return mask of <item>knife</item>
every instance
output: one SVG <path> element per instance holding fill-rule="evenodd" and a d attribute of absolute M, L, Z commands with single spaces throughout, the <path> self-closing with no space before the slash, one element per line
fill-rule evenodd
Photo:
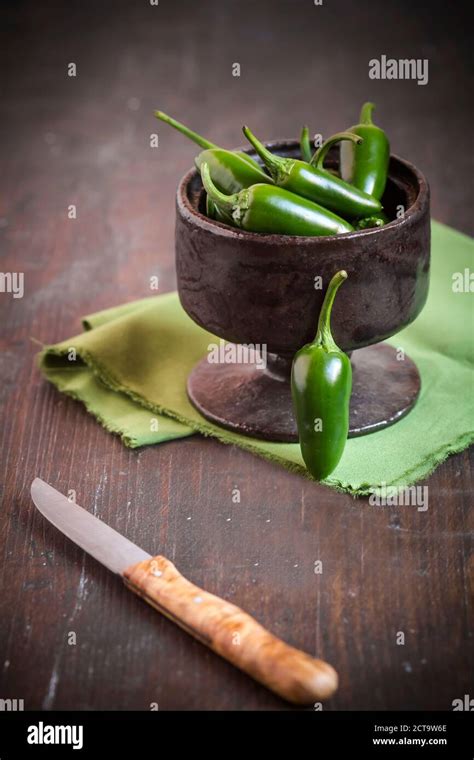
<path fill-rule="evenodd" d="M 286 700 L 298 704 L 309 704 L 329 697 L 336 691 L 338 679 L 337 674 L 330 665 L 286 644 L 269 632 L 253 618 L 236 606 L 201 589 L 182 576 L 173 564 L 163 556 L 151 556 L 113 529 L 40 479 L 36 477 L 31 486 L 31 496 L 38 510 L 61 532 L 113 572 L 121 576 L 127 587 L 206 646 Z"/>

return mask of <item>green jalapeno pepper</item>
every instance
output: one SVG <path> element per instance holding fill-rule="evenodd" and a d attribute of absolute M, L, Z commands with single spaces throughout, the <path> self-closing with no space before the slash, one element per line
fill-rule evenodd
<path fill-rule="evenodd" d="M 332 235 L 353 231 L 353 226 L 329 211 L 306 199 L 302 198 L 279 187 L 266 184 L 257 184 L 230 195 L 224 195 L 213 182 L 208 165 L 204 162 L 200 167 L 202 180 L 206 191 L 211 200 L 223 211 L 231 215 L 234 225 L 250 232 L 272 233 L 302 236 L 313 236 Z"/>
<path fill-rule="evenodd" d="M 261 168 L 257 168 L 243 160 L 235 153 L 219 148 L 203 150 L 195 159 L 195 164 L 200 172 L 203 163 L 207 163 L 209 167 L 212 179 L 215 185 L 225 194 L 232 194 L 257 183 L 274 184 L 272 179 Z"/>
<path fill-rule="evenodd" d="M 166 114 L 160 111 L 155 111 L 155 116 L 176 129 L 204 149 L 194 160 L 199 171 L 203 161 L 209 164 L 212 178 L 219 189 L 226 194 L 231 194 L 257 183 L 264 183 L 273 184 L 273 180 L 263 171 L 261 166 L 253 159 L 243 152 L 235 152 L 226 150 L 217 146 Z M 206 213 L 208 217 L 227 224 L 232 224 L 232 217 L 207 198 L 206 203 Z"/>
<path fill-rule="evenodd" d="M 310 141 L 309 134 L 309 130 L 307 126 L 304 126 L 301 131 L 300 136 L 300 149 L 302 160 L 309 164 L 312 154 Z"/>
<path fill-rule="evenodd" d="M 329 284 L 319 316 L 317 333 L 313 342 L 302 347 L 295 356 L 292 367 L 291 388 L 299 435 L 302 456 L 308 470 L 315 479 L 320 480 L 325 478 L 334 470 L 341 458 L 347 439 L 349 427 L 349 405 L 352 386 L 352 371 L 350 359 L 335 343 L 330 330 L 330 317 L 335 295 L 340 285 L 347 277 L 347 273 L 343 269 L 334 275 Z"/>
<path fill-rule="evenodd" d="M 372 123 L 372 112 L 375 107 L 373 103 L 367 102 L 362 107 L 360 117 L 360 123 L 350 128 L 349 131 L 363 138 L 363 142 L 359 144 L 341 144 L 340 153 L 341 177 L 361 190 L 380 200 L 384 191 L 387 178 L 390 154 L 390 148 L 389 141 L 384 131 Z"/>
<path fill-rule="evenodd" d="M 157 118 L 171 126 L 177 130 L 204 149 L 216 149 L 221 146 L 216 145 L 176 120 L 161 111 L 156 110 L 154 113 Z M 246 153 L 242 151 L 231 151 L 234 155 L 238 156 L 248 164 L 261 171 L 261 167 L 258 162 Z"/>
<path fill-rule="evenodd" d="M 272 154 L 251 132 L 247 126 L 243 128 L 245 135 L 262 159 L 277 185 L 312 201 L 318 203 L 336 213 L 349 218 L 365 217 L 380 211 L 382 207 L 378 200 L 350 185 L 323 168 L 323 163 L 326 153 L 333 144 L 341 140 L 350 140 L 354 142 L 360 142 L 362 138 L 350 133 L 339 133 L 331 138 L 319 148 L 312 160 L 313 166 L 297 159 L 285 158 Z"/>

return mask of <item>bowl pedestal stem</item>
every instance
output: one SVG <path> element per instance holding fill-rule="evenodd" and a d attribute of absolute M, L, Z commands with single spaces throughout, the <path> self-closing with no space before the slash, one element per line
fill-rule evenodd
<path fill-rule="evenodd" d="M 240 434 L 275 442 L 298 442 L 298 435 L 292 404 L 290 378 L 292 358 L 269 353 L 266 358 L 266 366 L 262 369 L 262 356 L 254 358 L 250 352 L 247 363 L 210 363 L 207 356 L 196 365 L 188 378 L 187 391 L 192 404 L 209 421 Z M 353 384 L 350 408 L 350 422 L 349 437 L 364 435 L 388 427 L 404 417 L 414 406 L 420 391 L 421 382 L 417 367 L 408 356 L 399 354 L 396 349 L 385 343 L 380 343 L 352 352 Z"/>

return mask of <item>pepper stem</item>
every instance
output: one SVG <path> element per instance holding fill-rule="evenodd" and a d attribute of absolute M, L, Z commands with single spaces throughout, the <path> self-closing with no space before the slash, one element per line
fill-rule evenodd
<path fill-rule="evenodd" d="M 302 158 L 305 162 L 309 163 L 311 160 L 311 147 L 309 135 L 309 130 L 307 126 L 303 126 L 300 136 L 300 150 Z"/>
<path fill-rule="evenodd" d="M 360 116 L 360 124 L 373 125 L 372 118 L 372 113 L 375 108 L 375 104 L 371 102 L 367 102 L 362 105 Z"/>
<path fill-rule="evenodd" d="M 313 167 L 317 169 L 322 169 L 324 161 L 329 150 L 335 143 L 345 140 L 349 140 L 355 143 L 360 144 L 364 140 L 359 136 L 350 132 L 341 132 L 335 134 L 323 143 L 314 154 L 310 162 Z"/>
<path fill-rule="evenodd" d="M 253 134 L 247 126 L 244 126 L 242 131 L 263 161 L 272 175 L 278 175 L 278 174 L 285 162 L 285 159 L 275 155 L 268 150 Z"/>
<path fill-rule="evenodd" d="M 204 149 L 214 149 L 219 147 L 176 120 L 161 111 L 156 110 L 154 113 L 155 117 L 166 123 L 182 133 L 191 140 Z"/>
<path fill-rule="evenodd" d="M 212 180 L 208 164 L 205 162 L 201 164 L 200 168 L 201 178 L 208 197 L 221 208 L 229 210 L 232 210 L 238 201 L 238 194 L 228 195 L 223 194 L 215 185 Z"/>
<path fill-rule="evenodd" d="M 332 336 L 330 325 L 330 321 L 332 308 L 336 294 L 341 284 L 346 280 L 348 276 L 346 270 L 340 270 L 331 279 L 326 292 L 319 316 L 317 332 L 313 343 L 321 345 L 327 349 L 338 349 Z"/>

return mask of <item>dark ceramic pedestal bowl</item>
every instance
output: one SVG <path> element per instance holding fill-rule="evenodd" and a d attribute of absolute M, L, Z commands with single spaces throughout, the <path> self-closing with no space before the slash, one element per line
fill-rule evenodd
<path fill-rule="evenodd" d="M 267 369 L 259 369 L 256 363 L 209 364 L 207 355 L 193 370 L 188 381 L 188 394 L 195 407 L 209 420 L 243 434 L 274 441 L 298 441 L 292 405 L 289 381 L 292 357 L 301 346 L 314 338 L 318 317 L 328 282 L 336 271 L 346 269 L 349 278 L 339 290 L 332 313 L 332 334 L 340 347 L 351 354 L 353 369 L 353 389 L 350 413 L 350 436 L 365 434 L 393 423 L 410 411 L 421 389 L 418 371 L 410 359 L 381 341 L 397 333 L 416 318 L 426 302 L 429 282 L 430 239 L 429 191 L 425 178 L 412 164 L 392 155 L 383 205 L 392 222 L 384 227 L 335 236 L 302 237 L 249 233 L 207 219 L 204 213 L 205 198 L 199 174 L 193 169 L 182 179 L 177 192 L 176 240 L 176 264 L 179 296 L 184 309 L 196 323 L 222 339 L 238 344 L 267 346 Z M 297 143 L 288 141 L 268 144 L 271 150 L 281 155 L 300 157 Z M 334 152 L 327 165 L 337 165 Z"/>

